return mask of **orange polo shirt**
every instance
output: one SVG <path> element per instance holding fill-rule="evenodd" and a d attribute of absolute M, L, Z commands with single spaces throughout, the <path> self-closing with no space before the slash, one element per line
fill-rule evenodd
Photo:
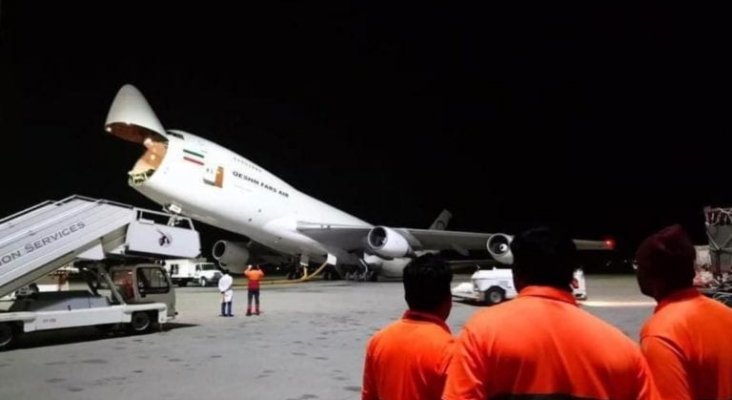
<path fill-rule="evenodd" d="M 641 331 L 641 348 L 648 362 L 659 392 L 664 399 L 732 399 L 732 310 L 720 303 L 702 295 L 694 288 L 688 288 L 673 293 L 662 300 Z"/>
<path fill-rule="evenodd" d="M 449 368 L 443 400 L 525 399 L 534 398 L 540 399 L 655 399 L 656 395 L 647 365 L 636 344 L 617 329 L 579 308 L 573 296 L 569 291 L 543 286 L 529 286 L 520 291 L 516 299 L 478 312 L 467 322 L 457 342 L 453 359 Z"/>
<path fill-rule="evenodd" d="M 248 284 L 247 285 L 248 289 L 254 290 L 258 290 L 260 287 L 260 282 L 264 276 L 263 270 L 256 270 L 252 269 L 244 272 L 245 275 L 248 280 Z"/>
<path fill-rule="evenodd" d="M 432 314 L 409 310 L 405 312 L 401 320 L 395 322 L 378 332 L 372 337 L 367 346 L 363 380 L 362 400 L 439 400 L 443 389 L 446 369 L 451 356 L 454 340 L 448 327 L 443 320 Z"/>

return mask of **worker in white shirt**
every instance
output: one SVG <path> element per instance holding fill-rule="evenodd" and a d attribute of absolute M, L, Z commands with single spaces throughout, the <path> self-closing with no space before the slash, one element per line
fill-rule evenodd
<path fill-rule="evenodd" d="M 222 295 L 221 306 L 221 312 L 220 316 L 225 317 L 233 317 L 232 311 L 233 289 L 232 290 L 233 283 L 233 279 L 226 268 L 221 271 L 225 274 L 218 280 L 218 288 Z"/>

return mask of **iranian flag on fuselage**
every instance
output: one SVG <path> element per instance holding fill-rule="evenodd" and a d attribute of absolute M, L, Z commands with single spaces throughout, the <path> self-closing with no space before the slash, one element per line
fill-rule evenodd
<path fill-rule="evenodd" d="M 202 166 L 204 165 L 204 155 L 200 153 L 186 149 L 184 149 L 183 159 L 192 163 Z"/>

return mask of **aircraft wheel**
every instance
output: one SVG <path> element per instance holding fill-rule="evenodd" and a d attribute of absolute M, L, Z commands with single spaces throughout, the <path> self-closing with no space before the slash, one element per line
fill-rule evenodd
<path fill-rule="evenodd" d="M 490 305 L 498 304 L 505 300 L 505 293 L 502 289 L 497 287 L 493 287 L 488 290 L 485 294 L 485 302 Z"/>

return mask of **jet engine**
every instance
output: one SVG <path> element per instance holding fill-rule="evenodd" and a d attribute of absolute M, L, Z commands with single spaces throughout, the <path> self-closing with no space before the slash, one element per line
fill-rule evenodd
<path fill-rule="evenodd" d="M 388 258 L 403 257 L 411 252 L 411 248 L 405 237 L 392 229 L 380 226 L 372 229 L 368 234 L 367 239 L 370 249 L 375 253 L 380 256 Z"/>
<path fill-rule="evenodd" d="M 246 243 L 242 242 L 235 242 L 220 240 L 214 244 L 212 251 L 213 257 L 219 262 L 222 267 L 226 267 L 233 271 L 243 270 L 245 268 L 250 256 L 250 253 Z"/>
<path fill-rule="evenodd" d="M 509 265 L 513 263 L 513 255 L 510 249 L 510 244 L 514 237 L 501 233 L 497 233 L 490 236 L 486 244 L 489 254 L 498 262 Z"/>

